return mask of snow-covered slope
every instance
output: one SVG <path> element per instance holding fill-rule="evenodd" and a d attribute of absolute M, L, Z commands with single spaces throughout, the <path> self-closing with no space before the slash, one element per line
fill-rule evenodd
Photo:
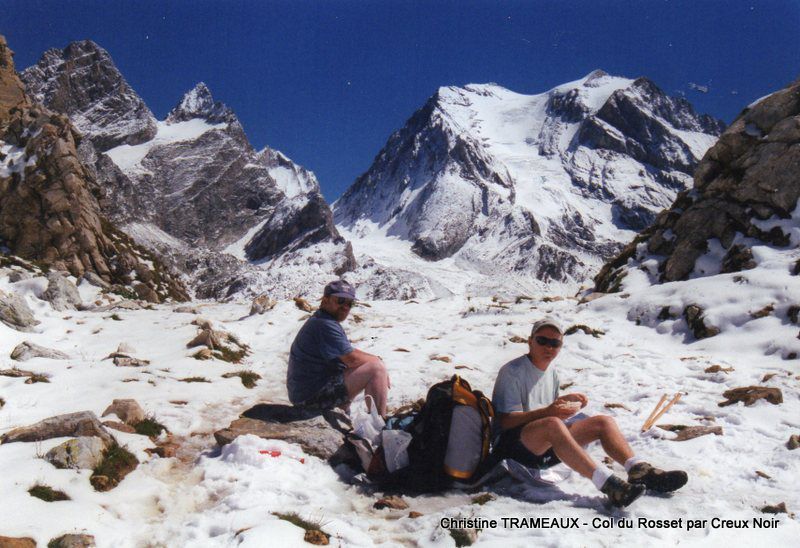
<path fill-rule="evenodd" d="M 99 415 L 114 398 L 132 398 L 170 430 L 179 446 L 176 458 L 160 458 L 144 453 L 154 442 L 143 436 L 113 432 L 143 462 L 113 490 L 103 493 L 92 490 L 87 471 L 57 469 L 38 456 L 66 439 L 0 445 L 0 516 L 0 535 L 33 537 L 41 546 L 60 534 L 77 531 L 94 535 L 100 548 L 144 546 L 304 546 L 302 530 L 275 515 L 296 513 L 306 520 L 319 522 L 335 546 L 454 546 L 441 518 L 502 517 L 578 518 L 579 528 L 488 527 L 476 532 L 479 545 L 526 546 L 719 546 L 739 544 L 792 546 L 800 532 L 800 496 L 795 488 L 800 461 L 785 445 L 791 434 L 800 434 L 800 400 L 796 367 L 772 349 L 776 339 L 791 340 L 798 329 L 773 316 L 749 320 L 722 307 L 737 300 L 758 307 L 773 299 L 790 300 L 800 293 L 796 280 L 785 271 L 761 269 L 743 286 L 710 283 L 712 278 L 638 289 L 580 304 L 573 298 L 545 302 L 556 295 L 537 293 L 533 299 L 507 302 L 457 296 L 429 301 L 374 301 L 356 309 L 343 326 L 358 348 L 383 356 L 391 376 L 390 409 L 422 398 L 431 384 L 457 373 L 488 394 L 501 364 L 524 353 L 526 346 L 508 340 L 527 335 L 531 323 L 547 313 L 568 325 L 582 324 L 605 332 L 595 338 L 580 331 L 569 336 L 556 362 L 564 391 L 584 392 L 589 398 L 588 414 L 612 414 L 637 454 L 661 466 L 688 470 L 689 484 L 671 496 L 645 496 L 623 511 L 610 512 L 592 483 L 560 466 L 553 470 L 566 477 L 554 486 L 526 485 L 507 477 L 476 492 L 454 490 L 431 496 L 404 496 L 408 510 L 373 509 L 381 493 L 347 483 L 354 471 L 330 465 L 285 442 L 241 437 L 220 452 L 211 435 L 257 402 L 286 402 L 285 379 L 289 345 L 306 314 L 285 300 L 263 316 L 247 316 L 249 304 L 197 303 L 203 316 L 251 347 L 252 353 L 238 366 L 216 360 L 197 362 L 185 345 L 197 333 L 193 314 L 178 313 L 161 304 L 147 310 L 92 311 L 57 313 L 38 297 L 47 285 L 41 277 L 12 283 L 0 271 L 0 290 L 21 294 L 42 323 L 35 333 L 22 334 L 0 324 L 0 354 L 5 355 L 25 339 L 71 354 L 67 362 L 37 357 L 19 367 L 50 376 L 48 383 L 25 384 L 23 378 L 0 376 L 0 433 L 62 413 L 90 410 Z M 697 342 L 679 321 L 659 331 L 627 315 L 632 303 L 644 303 L 656 290 L 660 303 L 678 306 L 694 292 L 720 302 L 721 335 Z M 674 434 L 659 428 L 638 432 L 661 395 L 680 391 L 684 396 L 657 424 L 721 427 L 722 433 L 676 443 Z M 725 390 L 756 384 L 782 389 L 784 402 L 718 407 Z M 141 368 L 117 367 L 104 358 L 122 342 L 132 345 L 137 357 L 151 362 Z M 36 482 L 65 492 L 72 500 L 48 504 L 27 494 Z M 251 391 L 225 373 L 249 369 L 262 377 Z M 683 520 L 677 529 L 639 526 L 640 520 Z M 762 514 L 761 507 L 783 502 L 795 516 Z M 748 529 L 711 527 L 711 520 L 747 520 Z M 632 528 L 601 527 L 599 519 L 632 519 Z M 753 518 L 777 519 L 772 529 L 754 528 Z M 472 499 L 483 491 L 494 497 L 480 507 Z M 80 286 L 87 302 L 100 296 L 89 286 Z M 604 454 L 598 443 L 588 449 L 598 462 Z M 688 520 L 708 520 L 706 525 L 687 531 Z M 280 458 L 260 453 L 281 450 Z M 621 465 L 613 463 L 614 473 L 624 474 Z M 200 376 L 209 382 L 182 382 Z M 725 370 L 705 372 L 715 364 Z M 452 361 L 432 360 L 445 355 Z"/>
<path fill-rule="evenodd" d="M 450 258 L 456 266 L 473 277 L 472 290 L 498 285 L 498 277 L 515 287 L 534 287 L 546 283 L 577 287 L 594 269 L 673 201 L 677 192 L 689 184 L 693 167 L 721 130 L 721 123 L 706 116 L 698 116 L 686 101 L 667 97 L 646 78 L 630 80 L 595 71 L 586 77 L 535 96 L 517 94 L 494 84 L 442 88 L 394 134 L 369 168 L 334 205 L 336 223 L 358 251 L 388 268 L 412 268 L 430 279 L 438 279 L 437 268 L 429 271 L 424 262 L 394 261 L 381 251 L 381 237 L 394 237 L 416 255 L 431 262 Z M 448 288 L 456 293 L 465 290 L 459 281 Z"/>

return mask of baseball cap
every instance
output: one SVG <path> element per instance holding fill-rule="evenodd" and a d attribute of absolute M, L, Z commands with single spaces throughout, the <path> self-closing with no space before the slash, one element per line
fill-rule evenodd
<path fill-rule="evenodd" d="M 545 327 L 550 327 L 556 330 L 563 335 L 563 330 L 558 322 L 554 318 L 546 317 L 539 320 L 533 324 L 531 332 L 532 337 L 536 332 Z"/>
<path fill-rule="evenodd" d="M 324 296 L 329 296 L 342 297 L 354 300 L 356 299 L 356 295 L 355 288 L 347 282 L 343 280 L 337 280 L 327 284 L 324 289 Z"/>

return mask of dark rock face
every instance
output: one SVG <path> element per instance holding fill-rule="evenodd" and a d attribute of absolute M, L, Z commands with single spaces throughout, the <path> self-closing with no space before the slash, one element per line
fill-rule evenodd
<path fill-rule="evenodd" d="M 27 83 L 53 108 L 84 123 L 80 128 L 86 138 L 80 143 L 78 154 L 93 182 L 90 189 L 105 215 L 132 235 L 137 241 L 155 250 L 172 270 L 184 273 L 198 296 L 221 298 L 243 290 L 265 277 L 254 264 L 225 254 L 226 248 L 235 242 L 240 249 L 248 242 L 239 242 L 261 224 L 257 241 L 248 247 L 247 260 L 257 262 L 277 259 L 287 252 L 298 254 L 306 246 L 329 242 L 334 244 L 332 265 L 352 264 L 352 253 L 337 232 L 313 174 L 297 166 L 275 150 L 254 151 L 233 111 L 213 98 L 207 86 L 201 82 L 185 95 L 159 126 L 143 102 L 127 85 L 104 49 L 89 41 L 74 43 L 63 50 L 49 50 L 37 65 L 24 72 Z M 128 162 L 130 150 L 114 148 L 121 144 L 142 145 L 140 158 Z M 154 302 L 156 297 L 146 288 L 138 288 L 137 294 Z"/>
<path fill-rule="evenodd" d="M 0 104 L 0 119 L 7 120 L 0 127 L 0 141 L 10 151 L 0 163 L 9 176 L 0 175 L 0 238 L 11 254 L 48 265 L 56 270 L 67 271 L 78 278 L 86 271 L 94 272 L 106 282 L 127 285 L 135 280 L 130 274 L 133 270 L 139 280 L 164 297 L 187 298 L 182 285 L 165 272 L 158 272 L 160 264 L 154 264 L 155 271 L 141 262 L 151 258 L 103 217 L 92 189 L 96 188 L 96 183 L 84 168 L 77 154 L 76 143 L 79 137 L 66 117 L 52 112 L 28 99 L 21 109 L 12 93 L 12 104 Z M 0 55 L 4 82 L 19 81 L 14 70 L 10 50 L 6 47 L 4 39 L 0 39 Z"/>
<path fill-rule="evenodd" d="M 267 258 L 286 250 L 290 247 L 303 247 L 333 238 L 335 242 L 345 243 L 343 239 L 339 236 L 333 223 L 333 217 L 329 207 L 320 194 L 309 196 L 307 201 L 299 207 L 295 207 L 291 202 L 282 204 L 283 211 L 275 211 L 263 226 L 247 244 L 245 248 L 248 258 L 255 260 Z M 320 224 L 321 218 L 325 223 Z"/>
<path fill-rule="evenodd" d="M 800 194 L 800 81 L 796 83 L 763 99 L 745 110 L 707 153 L 694 173 L 694 189 L 680 193 L 672 206 L 658 215 L 654 224 L 646 230 L 616 258 L 605 265 L 594 281 L 597 291 L 607 291 L 629 269 L 645 257 L 636 254 L 637 244 L 646 243 L 646 252 L 659 257 L 659 282 L 685 280 L 694 271 L 696 259 L 708 251 L 708 240 L 718 239 L 726 253 L 720 265 L 720 272 L 734 272 L 755 267 L 750 246 L 737 240 L 747 238 L 780 247 L 789 245 L 789 238 L 777 226 L 765 232 L 756 223 L 770 218 L 785 219 L 790 217 Z"/>
<path fill-rule="evenodd" d="M 81 134 L 89 138 L 98 150 L 104 151 L 122 144 L 134 145 L 152 139 L 156 133 L 156 121 L 151 111 L 131 88 L 120 74 L 108 53 L 90 40 L 72 43 L 62 50 L 54 49 L 48 50 L 36 65 L 28 68 L 20 75 L 27 89 L 34 99 L 51 109 L 67 115 Z"/>

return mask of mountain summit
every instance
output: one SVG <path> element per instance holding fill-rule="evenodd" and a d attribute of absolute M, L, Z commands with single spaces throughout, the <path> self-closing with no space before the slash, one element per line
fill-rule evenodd
<path fill-rule="evenodd" d="M 668 97 L 646 77 L 633 80 L 596 72 L 538 95 L 518 94 L 494 84 L 473 84 L 462 87 L 442 87 L 390 138 L 367 171 L 334 204 L 335 220 L 355 246 L 384 266 L 398 266 L 390 254 L 382 253 L 374 236 L 382 235 L 393 239 L 423 260 L 436 262 L 451 258 L 462 268 L 483 276 L 486 287 L 497 285 L 497 277 L 524 287 L 545 283 L 577 285 L 635 234 L 649 224 L 691 181 L 691 171 L 724 126 L 711 117 L 697 115 L 686 100 Z M 427 267 L 419 262 L 414 268 L 423 272 Z"/>
<path fill-rule="evenodd" d="M 152 139 L 156 132 L 156 119 L 144 102 L 131 88 L 119 72 L 108 52 L 89 39 L 72 43 L 62 50 L 53 48 L 45 52 L 39 62 L 21 73 L 21 78 L 33 98 L 54 110 L 68 115 L 71 121 L 80 132 L 91 139 L 98 150 L 104 151 L 122 144 L 134 145 Z"/>
<path fill-rule="evenodd" d="M 166 119 L 166 123 L 174 123 L 196 119 L 201 119 L 211 124 L 224 123 L 230 123 L 238 120 L 232 110 L 222 103 L 214 100 L 210 91 L 204 82 L 199 82 L 194 88 L 186 93 L 179 104 L 169 113 Z"/>

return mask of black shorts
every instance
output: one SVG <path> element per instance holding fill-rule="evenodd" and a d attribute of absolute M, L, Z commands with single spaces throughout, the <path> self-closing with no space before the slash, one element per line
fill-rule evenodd
<path fill-rule="evenodd" d="M 349 403 L 349 399 L 347 389 L 344 383 L 344 373 L 339 373 L 333 377 L 316 393 L 308 399 L 295 405 L 299 406 L 317 409 L 332 409 L 336 407 L 343 407 Z"/>
<path fill-rule="evenodd" d="M 528 450 L 521 441 L 521 434 L 524 424 L 517 427 L 503 431 L 500 435 L 494 446 L 492 454 L 494 462 L 498 462 L 506 458 L 514 460 L 530 468 L 539 469 L 544 469 L 549 468 L 561 462 L 555 453 L 552 447 L 541 455 L 537 455 Z"/>

